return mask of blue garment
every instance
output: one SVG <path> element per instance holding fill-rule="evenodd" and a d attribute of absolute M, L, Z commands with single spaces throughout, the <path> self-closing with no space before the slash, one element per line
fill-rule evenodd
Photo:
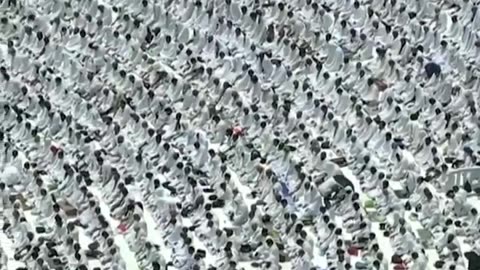
<path fill-rule="evenodd" d="M 293 209 L 296 209 L 296 204 L 293 197 L 293 193 L 290 189 L 288 185 L 287 181 L 279 181 L 281 189 L 280 188 L 280 193 L 283 198 L 287 201 L 289 207 Z"/>
<path fill-rule="evenodd" d="M 281 189 L 281 193 L 284 198 L 290 197 L 291 195 L 289 188 L 286 183 L 282 181 L 281 183 L 280 181 Z"/>
<path fill-rule="evenodd" d="M 427 75 L 428 78 L 430 78 L 435 74 L 437 77 L 440 76 L 441 72 L 441 66 L 433 62 L 431 62 L 425 65 L 425 71 Z"/>

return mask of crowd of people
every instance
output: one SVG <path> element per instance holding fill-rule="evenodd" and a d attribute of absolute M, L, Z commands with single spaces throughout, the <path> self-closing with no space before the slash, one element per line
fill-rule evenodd
<path fill-rule="evenodd" d="M 91 269 L 134 270 L 138 269 L 219 270 L 233 269 L 358 270 L 479 269 L 480 239 L 476 177 L 473 173 L 460 185 L 448 185 L 451 171 L 461 168 L 475 168 L 480 161 L 479 76 L 478 64 L 480 54 L 478 0 L 399 1 L 393 0 L 297 0 L 293 1 L 233 0 L 0 0 L 0 227 L 0 270 Z"/>

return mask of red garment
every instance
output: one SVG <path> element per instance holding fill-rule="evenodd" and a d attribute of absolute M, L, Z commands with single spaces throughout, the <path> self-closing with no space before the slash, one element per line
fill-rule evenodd
<path fill-rule="evenodd" d="M 402 261 L 401 263 L 397 264 L 394 265 L 394 270 L 408 270 L 408 267 L 406 263 Z"/>
<path fill-rule="evenodd" d="M 55 155 L 62 149 L 53 145 L 50 146 L 50 151 Z"/>
<path fill-rule="evenodd" d="M 128 229 L 128 225 L 126 224 L 120 223 L 117 227 L 118 231 L 122 234 L 125 234 L 126 233 Z"/>
<path fill-rule="evenodd" d="M 360 248 L 356 246 L 350 246 L 352 247 L 348 248 L 348 254 L 352 256 L 359 256 L 360 250 Z"/>
<path fill-rule="evenodd" d="M 245 131 L 242 127 L 238 126 L 237 126 L 233 128 L 233 135 L 243 136 L 245 132 Z"/>

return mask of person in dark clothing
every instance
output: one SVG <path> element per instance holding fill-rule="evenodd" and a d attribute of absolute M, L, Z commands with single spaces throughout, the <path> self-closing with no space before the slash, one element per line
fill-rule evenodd
<path fill-rule="evenodd" d="M 439 64 L 432 62 L 430 62 L 425 65 L 425 71 L 427 75 L 428 78 L 430 78 L 434 75 L 437 77 L 439 77 L 441 73 L 441 68 Z"/>
<path fill-rule="evenodd" d="M 480 269 L 480 256 L 475 252 L 467 252 L 463 255 L 465 255 L 465 257 L 468 261 L 468 270 L 476 270 Z"/>

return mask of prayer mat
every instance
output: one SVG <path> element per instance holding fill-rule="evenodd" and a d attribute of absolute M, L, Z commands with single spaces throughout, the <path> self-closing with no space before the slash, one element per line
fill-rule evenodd
<path fill-rule="evenodd" d="M 433 237 L 432 233 L 428 230 L 424 229 L 419 229 L 417 230 L 420 241 L 424 247 L 428 247 L 431 246 L 432 237 Z"/>

